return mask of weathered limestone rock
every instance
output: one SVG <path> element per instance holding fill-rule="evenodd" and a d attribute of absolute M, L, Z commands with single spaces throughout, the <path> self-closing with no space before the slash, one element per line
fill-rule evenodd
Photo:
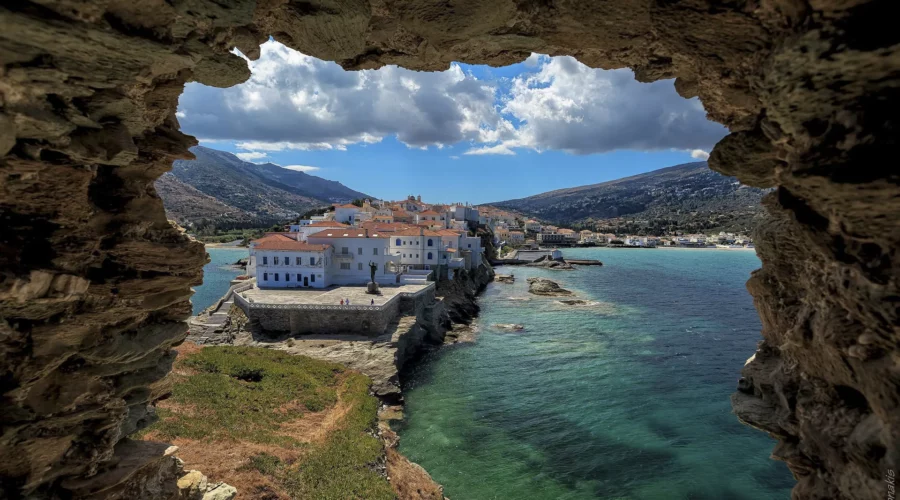
<path fill-rule="evenodd" d="M 535 295 L 555 297 L 560 296 L 569 296 L 574 294 L 571 291 L 560 287 L 559 284 L 546 278 L 533 277 L 526 280 L 529 285 L 529 292 Z"/>
<path fill-rule="evenodd" d="M 897 157 L 900 47 L 889 0 L 762 0 L 456 1 L 253 2 L 152 1 L 90 2 L 43 0 L 4 3 L 0 10 L 0 351 L 0 477 L 0 497 L 71 497 L 82 479 L 117 480 L 97 473 L 127 458 L 124 437 L 153 421 L 152 402 L 166 394 L 172 347 L 183 339 L 191 287 L 199 283 L 204 249 L 168 223 L 152 182 L 196 142 L 178 131 L 176 101 L 188 80 L 224 87 L 247 79 L 247 66 L 229 51 L 235 46 L 253 59 L 268 35 L 298 50 L 354 69 L 396 64 L 419 70 L 442 70 L 452 62 L 501 65 L 522 61 L 532 52 L 574 56 L 591 67 L 632 67 L 641 81 L 676 78 L 676 90 L 685 97 L 700 96 L 710 116 L 733 131 L 712 153 L 710 166 L 752 185 L 778 188 L 765 202 L 773 218 L 759 229 L 755 242 L 764 266 L 747 283 L 763 321 L 763 343 L 746 367 L 733 405 L 739 418 L 779 438 L 774 456 L 787 462 L 797 478 L 796 498 L 884 498 L 883 474 L 900 466 L 900 324 L 897 250 L 900 246 L 900 179 L 891 162 Z M 472 312 L 447 304 L 461 319 Z"/>
<path fill-rule="evenodd" d="M 232 500 L 237 494 L 236 488 L 227 484 L 223 483 L 210 484 L 207 477 L 199 471 L 193 470 L 186 473 L 177 480 L 178 500 Z"/>

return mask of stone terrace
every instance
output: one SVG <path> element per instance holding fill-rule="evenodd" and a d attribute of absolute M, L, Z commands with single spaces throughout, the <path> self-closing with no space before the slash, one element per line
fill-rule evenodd
<path fill-rule="evenodd" d="M 323 289 L 261 289 L 257 287 L 241 292 L 241 296 L 254 304 L 293 305 L 340 305 L 340 300 L 349 298 L 352 306 L 368 306 L 374 298 L 375 306 L 382 306 L 398 295 L 416 293 L 428 287 L 430 284 L 409 284 L 394 286 L 380 286 L 381 295 L 366 294 L 366 288 L 361 286 L 333 286 Z"/>
<path fill-rule="evenodd" d="M 335 286 L 323 290 L 307 289 L 260 289 L 255 286 L 239 292 L 235 296 L 235 302 L 248 316 L 253 328 L 272 333 L 287 332 L 293 335 L 324 334 L 335 334 L 377 336 L 382 334 L 388 326 L 402 314 L 414 312 L 435 301 L 435 287 L 433 283 L 381 287 L 381 295 L 365 294 L 365 287 Z M 350 298 L 351 306 L 341 305 L 341 300 Z"/>

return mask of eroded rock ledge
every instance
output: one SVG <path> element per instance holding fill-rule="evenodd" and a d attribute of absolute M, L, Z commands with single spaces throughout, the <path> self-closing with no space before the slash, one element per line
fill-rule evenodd
<path fill-rule="evenodd" d="M 884 498 L 883 473 L 897 469 L 900 438 L 900 332 L 897 250 L 900 246 L 900 179 L 890 163 L 896 156 L 900 56 L 888 0 L 705 0 L 521 1 L 433 3 L 424 1 L 230 2 L 136 0 L 131 2 L 45 0 L 6 2 L 0 9 L 0 220 L 4 221 L 0 250 L 0 338 L 2 397 L 0 412 L 0 496 L 70 496 L 73 482 L 93 475 L 116 456 L 116 444 L 154 419 L 150 403 L 166 394 L 172 347 L 184 338 L 191 286 L 199 283 L 204 250 L 167 223 L 152 182 L 196 141 L 180 133 L 174 111 L 186 81 L 224 87 L 244 81 L 249 75 L 245 62 L 228 52 L 235 46 L 252 59 L 268 35 L 298 50 L 354 69 L 393 64 L 426 71 L 446 68 L 451 61 L 499 65 L 521 61 L 532 52 L 572 55 L 594 68 L 632 67 L 641 82 L 676 77 L 676 90 L 685 97 L 700 96 L 711 117 L 732 130 L 713 151 L 710 166 L 750 185 L 778 188 L 766 203 L 772 216 L 755 237 L 763 266 L 748 283 L 763 320 L 763 343 L 746 367 L 734 407 L 740 418 L 778 437 L 775 456 L 786 461 L 798 479 L 797 498 Z"/>

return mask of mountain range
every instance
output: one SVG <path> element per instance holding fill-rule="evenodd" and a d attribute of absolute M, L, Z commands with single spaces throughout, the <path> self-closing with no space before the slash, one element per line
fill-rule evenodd
<path fill-rule="evenodd" d="M 748 233 L 764 214 L 759 200 L 769 191 L 743 185 L 734 178 L 728 177 L 711 170 L 705 162 L 692 162 L 607 182 L 551 191 L 524 198 L 492 203 L 488 205 L 518 212 L 546 222 L 581 227 L 591 227 L 624 233 L 658 235 L 673 231 L 696 232 L 726 231 Z"/>
<path fill-rule="evenodd" d="M 157 181 L 155 186 L 164 203 L 168 216 L 183 225 L 195 228 L 211 225 L 221 228 L 261 227 L 283 222 L 312 209 L 369 197 L 364 193 L 348 188 L 339 182 L 284 168 L 271 163 L 256 164 L 244 161 L 233 154 L 196 145 L 191 151 L 197 159 L 175 161 L 172 170 Z"/>

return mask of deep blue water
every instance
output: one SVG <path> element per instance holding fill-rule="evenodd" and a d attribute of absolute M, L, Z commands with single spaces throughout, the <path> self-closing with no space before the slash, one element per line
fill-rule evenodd
<path fill-rule="evenodd" d="M 410 373 L 405 381 L 406 419 L 400 427 L 400 451 L 427 469 L 453 500 L 502 499 L 787 499 L 794 482 L 785 466 L 768 458 L 774 442 L 762 433 L 741 425 L 731 413 L 729 400 L 742 366 L 760 339 L 760 322 L 744 284 L 759 262 L 753 252 L 704 249 L 682 250 L 578 249 L 563 252 L 568 257 L 601 259 L 605 265 L 570 272 L 523 268 L 501 268 L 499 272 L 516 274 L 515 285 L 491 284 L 481 299 L 478 342 L 439 349 Z M 527 294 L 526 276 L 551 277 L 593 304 L 569 308 L 552 299 Z M 490 326 L 499 323 L 523 323 L 526 331 L 506 334 Z"/>
<path fill-rule="evenodd" d="M 226 293 L 230 286 L 230 281 L 242 273 L 240 269 L 230 266 L 241 258 L 248 256 L 248 248 L 232 248 L 222 247 L 220 248 L 206 248 L 211 260 L 204 268 L 203 284 L 195 289 L 195 293 L 192 297 L 193 315 L 197 314 L 213 304 Z"/>

